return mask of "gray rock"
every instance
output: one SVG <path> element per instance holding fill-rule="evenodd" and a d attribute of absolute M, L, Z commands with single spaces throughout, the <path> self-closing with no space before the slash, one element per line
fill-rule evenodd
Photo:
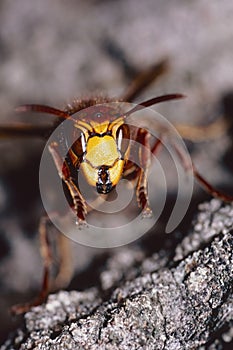
<path fill-rule="evenodd" d="M 80 292 L 74 291 L 68 292 L 62 291 L 56 294 L 50 295 L 46 304 L 34 308 L 24 316 L 24 323 L 14 336 L 8 339 L 0 350 L 19 349 L 151 349 L 221 349 L 224 342 L 231 343 L 233 332 L 231 324 L 233 317 L 233 296 L 232 292 L 233 272 L 233 205 L 222 205 L 217 199 L 199 206 L 199 213 L 187 237 L 177 246 L 174 259 L 168 263 L 162 258 L 159 264 L 156 254 L 148 259 L 141 255 L 144 263 L 135 265 L 129 258 L 127 269 L 120 276 L 121 280 L 116 281 L 117 262 L 126 252 L 118 251 L 110 258 L 107 271 L 103 271 L 102 278 L 103 286 L 106 290 L 104 294 L 95 288 Z M 109 276 L 107 285 L 112 289 L 106 289 L 106 272 Z M 149 265 L 149 271 L 144 267 Z M 140 257 L 134 250 L 135 256 Z M 146 264 L 149 259 L 150 263 Z"/>

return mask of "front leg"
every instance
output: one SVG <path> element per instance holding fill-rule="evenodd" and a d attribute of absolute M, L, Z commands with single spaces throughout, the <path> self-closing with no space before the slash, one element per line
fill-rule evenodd
<path fill-rule="evenodd" d="M 71 176 L 71 175 L 67 162 L 63 160 L 59 152 L 59 148 L 58 143 L 54 142 L 49 145 L 49 150 L 52 156 L 59 175 L 62 180 L 63 180 L 67 187 L 71 196 L 73 203 L 73 208 L 77 216 L 77 223 L 80 224 L 84 224 L 87 211 L 87 206 L 85 200 L 82 195 L 78 187 L 74 182 Z"/>
<path fill-rule="evenodd" d="M 161 140 L 157 139 L 153 146 L 150 148 L 150 133 L 144 129 L 140 128 L 137 134 L 136 141 L 140 143 L 141 145 L 139 149 L 139 156 L 140 168 L 138 176 L 138 181 L 136 191 L 137 200 L 139 205 L 143 211 L 143 216 L 147 217 L 151 217 L 152 211 L 149 204 L 148 193 L 148 176 L 149 168 L 151 164 L 151 154 L 157 154 L 161 146 Z"/>
<path fill-rule="evenodd" d="M 136 190 L 136 195 L 138 204 L 142 209 L 143 216 L 148 217 L 152 216 L 152 212 L 150 208 L 147 190 L 148 190 L 148 173 L 151 162 L 151 152 L 150 148 L 149 141 L 150 134 L 145 130 L 141 128 L 140 127 L 137 134 L 136 141 L 140 143 L 139 150 L 139 158 L 140 168 L 138 176 L 138 180 Z"/>

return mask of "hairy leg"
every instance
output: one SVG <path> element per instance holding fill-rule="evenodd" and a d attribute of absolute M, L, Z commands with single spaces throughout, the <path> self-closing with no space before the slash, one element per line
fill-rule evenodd
<path fill-rule="evenodd" d="M 190 159 L 187 156 L 184 151 L 180 149 L 180 148 L 176 143 L 172 143 L 173 146 L 180 160 L 183 167 L 184 167 L 185 171 L 192 171 L 196 179 L 204 189 L 214 197 L 215 197 L 226 202 L 233 202 L 233 196 L 229 195 L 226 194 L 220 191 L 210 184 L 197 170 Z"/>
<path fill-rule="evenodd" d="M 50 223 L 48 216 L 43 216 L 40 220 L 39 229 L 40 243 L 40 247 L 41 255 L 43 259 L 43 265 L 44 269 L 43 274 L 43 278 L 41 290 L 36 298 L 30 302 L 13 306 L 11 309 L 12 314 L 21 314 L 26 312 L 30 310 L 34 306 L 42 304 L 46 299 L 48 295 L 50 287 L 49 282 L 50 277 L 50 273 L 49 273 L 51 265 L 53 261 L 52 255 L 52 251 L 49 240 L 48 235 L 48 231 L 47 227 Z"/>
<path fill-rule="evenodd" d="M 69 191 L 73 201 L 74 210 L 75 210 L 77 217 L 77 222 L 80 224 L 85 223 L 85 217 L 87 212 L 87 208 L 85 200 L 82 195 L 78 188 L 72 179 L 70 173 L 69 169 L 66 163 L 62 158 L 59 152 L 59 148 L 58 143 L 54 142 L 49 145 L 49 150 L 52 156 L 59 175 L 66 185 Z"/>

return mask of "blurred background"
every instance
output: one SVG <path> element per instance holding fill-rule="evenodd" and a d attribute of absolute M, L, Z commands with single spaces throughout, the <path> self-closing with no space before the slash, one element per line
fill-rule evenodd
<path fill-rule="evenodd" d="M 233 116 L 233 2 L 229 0 L 196 1 L 130 0 L 93 0 L 81 1 L 43 0 L 36 2 L 29 0 L 0 0 L 0 123 L 19 121 L 38 123 L 38 115 L 16 115 L 13 107 L 25 103 L 39 103 L 61 108 L 78 96 L 86 96 L 90 93 L 101 92 L 112 97 L 121 96 L 134 75 L 162 59 L 169 59 L 169 70 L 137 100 L 142 101 L 164 93 L 182 92 L 189 97 L 178 103 L 164 104 L 155 108 L 172 122 L 180 122 L 194 124 L 207 124 L 223 115 L 230 120 Z M 13 328 L 21 322 L 20 318 L 12 319 L 9 315 L 9 308 L 12 304 L 28 300 L 38 290 L 42 274 L 42 266 L 39 254 L 37 228 L 43 209 L 40 199 L 38 183 L 38 172 L 40 157 L 45 143 L 40 140 L 21 140 L 0 140 L 0 260 L 0 336 L 2 342 Z M 188 146 L 193 160 L 199 170 L 213 184 L 229 193 L 233 191 L 232 128 L 227 133 L 211 142 L 204 142 L 194 145 L 189 142 Z M 69 288 L 83 289 L 99 283 L 98 279 L 105 260 L 112 252 L 83 247 L 73 244 L 76 275 Z M 163 238 L 153 232 L 129 248 L 138 250 L 141 245 L 147 255 L 160 248 L 163 243 Z M 211 198 L 196 186 L 189 213 L 177 232 L 184 232 L 197 208 L 198 202 Z M 168 194 L 168 208 L 174 201 L 174 192 Z M 161 219 L 161 226 L 166 220 L 166 212 Z"/>

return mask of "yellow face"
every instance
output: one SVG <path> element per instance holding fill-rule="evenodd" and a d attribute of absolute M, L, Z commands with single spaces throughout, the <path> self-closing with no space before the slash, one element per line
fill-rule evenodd
<path fill-rule="evenodd" d="M 129 138 L 129 128 L 123 121 L 121 117 L 120 119 L 110 123 L 99 124 L 95 122 L 90 122 L 90 124 L 86 125 L 82 122 L 82 132 L 81 141 L 83 145 L 83 155 L 80 167 L 87 181 L 91 186 L 95 186 L 98 193 L 107 194 L 117 185 L 121 178 L 124 167 L 124 160 L 127 153 L 129 141 L 125 142 L 125 137 Z M 80 123 L 76 126 L 81 129 Z"/>
<path fill-rule="evenodd" d="M 117 148 L 116 142 L 112 136 L 107 135 L 102 137 L 98 136 L 95 136 L 89 139 L 87 143 L 87 151 L 85 159 L 81 164 L 81 168 L 89 184 L 97 187 L 97 191 L 100 193 L 106 193 L 110 192 L 113 187 L 118 183 L 121 177 L 123 169 L 124 164 L 124 160 L 121 159 L 121 155 Z"/>

